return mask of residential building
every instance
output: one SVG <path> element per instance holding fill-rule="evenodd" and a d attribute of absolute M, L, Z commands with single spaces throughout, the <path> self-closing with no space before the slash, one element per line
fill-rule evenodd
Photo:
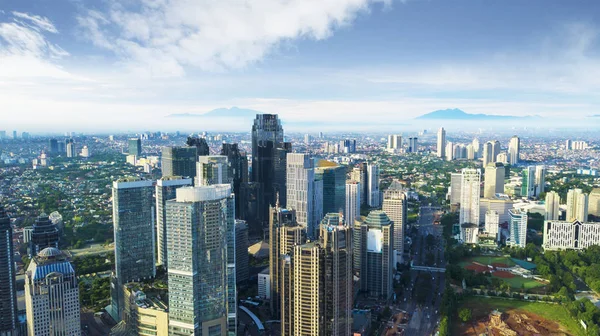
<path fill-rule="evenodd" d="M 509 224 L 509 230 L 510 234 L 507 240 L 507 245 L 512 246 L 516 246 L 524 248 L 526 246 L 527 230 L 527 219 L 528 217 L 527 212 L 516 209 L 510 209 L 509 212 L 510 219 Z"/>
<path fill-rule="evenodd" d="M 446 146 L 446 132 L 444 128 L 440 127 L 437 133 L 437 157 L 444 159 L 446 155 L 446 150 L 445 152 Z"/>
<path fill-rule="evenodd" d="M 295 210 L 297 222 L 307 228 L 308 234 L 312 237 L 318 233 L 318 224 L 322 216 L 323 206 L 323 201 L 318 202 L 315 193 L 315 177 L 314 160 L 307 154 L 287 153 L 287 169 L 286 167 L 287 180 L 286 190 L 287 194 L 287 208 Z"/>
<path fill-rule="evenodd" d="M 572 222 L 566 221 L 552 221 L 550 220 L 545 222 L 544 227 L 544 235 L 542 247 L 546 250 L 584 249 L 594 245 L 600 245 L 600 223 L 588 223 L 577 220 Z"/>
<path fill-rule="evenodd" d="M 499 232 L 500 218 L 498 211 L 490 210 L 486 212 L 485 217 L 485 229 L 488 234 L 497 237 Z"/>
<path fill-rule="evenodd" d="M 367 167 L 367 178 L 368 188 L 367 195 L 368 199 L 367 202 L 368 206 L 373 207 L 379 207 L 381 202 L 380 202 L 379 179 L 379 168 L 377 165 L 369 164 Z"/>
<path fill-rule="evenodd" d="M 235 270 L 234 213 L 234 200 L 229 183 L 207 186 L 177 188 L 175 199 L 167 201 L 167 222 L 169 313 L 169 335 L 236 335 L 237 311 L 235 292 Z"/>
<path fill-rule="evenodd" d="M 478 244 L 479 226 L 479 225 L 473 223 L 469 223 L 468 222 L 461 224 L 460 238 L 463 243 L 468 244 Z"/>
<path fill-rule="evenodd" d="M 66 157 L 68 158 L 72 158 L 77 156 L 77 154 L 74 141 L 72 140 L 74 139 L 66 139 L 65 143 Z"/>
<path fill-rule="evenodd" d="M 483 167 L 486 167 L 489 163 L 496 162 L 497 157 L 500 152 L 501 148 L 500 143 L 496 140 L 492 141 L 489 141 L 485 143 L 483 150 Z"/>
<path fill-rule="evenodd" d="M 163 176 L 161 179 L 157 180 L 155 192 L 156 194 L 156 233 L 157 255 L 157 264 L 162 266 L 168 270 L 167 245 L 166 201 L 176 198 L 176 189 L 183 187 L 187 187 L 192 186 L 193 182 L 191 178 L 184 178 L 180 176 Z"/>
<path fill-rule="evenodd" d="M 367 164 L 362 162 L 358 167 L 354 167 L 350 174 L 351 180 L 354 181 L 359 182 L 361 187 L 360 196 L 361 204 L 367 204 L 368 199 L 367 194 L 368 194 L 367 171 Z"/>
<path fill-rule="evenodd" d="M 450 203 L 453 204 L 459 204 L 461 200 L 461 192 L 462 174 L 460 173 L 451 173 L 450 191 Z"/>
<path fill-rule="evenodd" d="M 445 157 L 446 161 L 451 161 L 456 158 L 454 156 L 454 151 L 455 145 L 453 142 L 449 141 L 447 141 L 446 144 L 444 151 L 445 153 Z"/>
<path fill-rule="evenodd" d="M 485 168 L 484 194 L 484 198 L 493 198 L 496 193 L 504 193 L 504 187 L 505 169 L 503 164 L 499 162 L 493 162 L 488 164 Z"/>
<path fill-rule="evenodd" d="M 352 227 L 355 220 L 360 218 L 360 212 L 361 198 L 360 200 L 361 192 L 361 186 L 360 182 L 350 180 L 346 182 L 346 189 L 345 206 L 344 215 L 345 221 L 347 226 Z"/>
<path fill-rule="evenodd" d="M 402 147 L 402 135 L 392 134 L 393 135 L 388 135 L 388 139 L 387 150 L 388 151 L 392 153 L 399 153 Z"/>
<path fill-rule="evenodd" d="M 545 191 L 545 181 L 546 167 L 543 165 L 539 165 L 535 167 L 535 197 L 539 198 L 541 194 Z"/>
<path fill-rule="evenodd" d="M 270 300 L 270 296 L 271 292 L 270 287 L 270 280 L 269 267 L 266 267 L 264 270 L 259 273 L 258 274 L 257 279 L 258 277 L 258 296 L 263 299 Z"/>
<path fill-rule="evenodd" d="M 27 335 L 50 335 L 81 336 L 79 289 L 74 269 L 64 253 L 52 246 L 44 249 L 32 258 L 25 274 L 25 302 L 27 318 Z"/>
<path fill-rule="evenodd" d="M 559 219 L 560 213 L 559 207 L 560 197 L 558 193 L 554 191 L 551 191 L 546 194 L 545 203 L 545 219 L 548 221 L 556 221 Z"/>
<path fill-rule="evenodd" d="M 1 205 L 0 207 L 0 335 L 14 335 L 18 327 L 17 300 L 16 294 L 17 290 L 15 279 L 16 279 L 16 273 L 14 260 L 13 235 L 10 219 Z"/>
<path fill-rule="evenodd" d="M 520 149 L 520 141 L 519 137 L 515 135 L 511 138 L 509 142 L 508 153 L 508 162 L 513 166 L 519 163 Z"/>
<path fill-rule="evenodd" d="M 584 194 L 582 189 L 570 189 L 567 194 L 566 222 L 572 222 L 576 220 L 583 222 L 587 221 L 588 211 L 588 198 L 587 194 Z"/>
<path fill-rule="evenodd" d="M 595 188 L 590 192 L 589 196 L 588 209 L 588 214 L 593 216 L 600 217 L 600 188 Z"/>
<path fill-rule="evenodd" d="M 459 224 L 468 223 L 479 225 L 480 221 L 480 211 L 479 207 L 480 199 L 480 187 L 481 173 L 480 169 L 465 168 L 461 170 L 461 192 L 460 205 Z"/>

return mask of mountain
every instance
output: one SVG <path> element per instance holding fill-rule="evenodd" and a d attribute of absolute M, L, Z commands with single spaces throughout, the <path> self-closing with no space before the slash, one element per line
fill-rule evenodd
<path fill-rule="evenodd" d="M 474 120 L 518 120 L 534 118 L 539 118 L 539 116 L 516 116 L 498 115 L 476 114 L 470 114 L 463 111 L 459 109 L 447 109 L 443 110 L 439 110 L 428 113 L 420 116 L 415 119 L 442 120 L 463 120 L 467 121 Z"/>
<path fill-rule="evenodd" d="M 186 113 L 172 114 L 166 116 L 172 118 L 254 118 L 258 114 L 262 114 L 263 112 L 235 107 L 229 108 L 220 108 L 209 111 L 205 113 L 198 114 L 192 113 Z"/>

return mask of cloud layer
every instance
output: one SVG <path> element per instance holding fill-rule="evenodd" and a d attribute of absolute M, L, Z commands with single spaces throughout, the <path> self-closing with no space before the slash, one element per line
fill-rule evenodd
<path fill-rule="evenodd" d="M 277 46 L 286 41 L 301 38 L 320 40 L 329 37 L 335 29 L 349 24 L 360 13 L 369 10 L 369 6 L 375 3 L 389 4 L 391 0 L 255 0 L 251 1 L 233 0 L 138 0 L 130 2 L 112 1 L 104 11 L 91 10 L 77 19 L 84 33 L 96 46 L 110 50 L 134 69 L 147 72 L 156 77 L 182 76 L 188 66 L 205 71 L 218 71 L 242 67 L 261 60 Z"/>

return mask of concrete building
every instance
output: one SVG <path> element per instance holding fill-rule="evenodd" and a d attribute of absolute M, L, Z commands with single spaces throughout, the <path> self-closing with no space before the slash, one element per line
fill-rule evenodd
<path fill-rule="evenodd" d="M 29 250 L 30 256 L 35 256 L 42 250 L 48 247 L 58 248 L 59 240 L 59 232 L 58 228 L 49 218 L 44 212 L 37 217 L 32 230 Z"/>
<path fill-rule="evenodd" d="M 524 248 L 526 246 L 527 230 L 527 212 L 516 209 L 510 209 L 509 212 L 510 219 L 509 224 L 509 230 L 510 234 L 507 240 L 507 245 L 512 246 L 516 246 Z"/>
<path fill-rule="evenodd" d="M 560 197 L 558 193 L 554 191 L 551 191 L 546 194 L 545 203 L 545 219 L 551 221 L 558 221 L 560 213 L 559 207 Z"/>
<path fill-rule="evenodd" d="M 521 196 L 530 199 L 535 197 L 536 188 L 535 181 L 535 174 L 536 166 L 529 166 L 524 168 L 521 175 L 522 179 L 521 190 Z"/>
<path fill-rule="evenodd" d="M 314 160 L 307 154 L 287 153 L 287 165 L 286 172 L 287 176 L 286 183 L 287 201 L 288 209 L 294 209 L 298 223 L 306 227 L 311 237 L 317 234 L 318 227 L 318 223 L 322 214 L 322 206 L 316 203 L 315 190 L 315 179 Z"/>
<path fill-rule="evenodd" d="M 129 283 L 124 285 L 124 302 L 123 321 L 125 330 L 118 324 L 112 331 L 116 328 L 123 334 L 131 335 L 154 336 L 169 336 L 169 330 L 168 325 L 169 320 L 168 313 L 168 306 L 156 295 L 148 294 L 142 291 L 139 284 L 135 283 Z"/>
<path fill-rule="evenodd" d="M 445 160 L 447 161 L 451 161 L 456 158 L 454 156 L 454 151 L 455 145 L 453 142 L 449 141 L 447 141 L 446 144 L 444 151 L 445 155 Z"/>
<path fill-rule="evenodd" d="M 360 193 L 362 185 L 358 182 L 349 180 L 350 181 L 346 181 L 346 195 L 345 199 L 346 207 L 345 205 L 344 215 L 345 221 L 347 226 L 352 227 L 355 220 L 360 218 L 361 192 Z"/>
<path fill-rule="evenodd" d="M 499 224 L 508 223 L 510 219 L 509 216 L 508 211 L 514 207 L 514 203 L 512 199 L 505 194 L 497 194 L 492 198 L 484 198 L 480 199 L 480 219 L 485 218 L 485 214 L 489 211 L 496 211 L 499 216 Z"/>
<path fill-rule="evenodd" d="M 513 166 L 519 163 L 520 149 L 520 141 L 519 137 L 515 135 L 511 138 L 509 142 L 508 153 L 508 162 Z"/>
<path fill-rule="evenodd" d="M 488 210 L 485 215 L 485 229 L 487 233 L 497 238 L 499 231 L 500 220 L 499 213 L 496 211 L 492 210 Z"/>
<path fill-rule="evenodd" d="M 368 296 L 389 299 L 393 292 L 392 280 L 394 267 L 393 262 L 393 239 L 394 235 L 393 230 L 393 224 L 387 215 L 382 211 L 376 210 L 370 212 L 364 221 L 360 226 L 360 233 L 357 233 L 360 240 L 360 289 Z"/>
<path fill-rule="evenodd" d="M 394 181 L 384 193 L 382 210 L 393 223 L 393 227 L 394 235 L 393 239 L 394 243 L 394 249 L 396 252 L 396 260 L 401 263 L 404 250 L 404 237 L 407 214 L 407 199 L 402 187 L 398 181 Z"/>
<path fill-rule="evenodd" d="M 583 189 L 570 189 L 567 194 L 566 222 L 572 222 L 576 220 L 583 222 L 587 221 L 588 211 L 588 198 L 587 194 L 583 193 Z"/>
<path fill-rule="evenodd" d="M 492 141 L 490 141 L 486 142 L 483 148 L 483 167 L 486 167 L 489 163 L 496 162 L 496 159 L 501 149 L 500 143 L 496 140 Z"/>
<path fill-rule="evenodd" d="M 416 137 L 409 137 L 409 146 L 407 152 L 412 153 L 417 153 L 418 151 L 418 138 Z"/>
<path fill-rule="evenodd" d="M 593 216 L 600 217 L 600 188 L 595 188 L 590 192 L 588 200 L 588 214 Z"/>
<path fill-rule="evenodd" d="M 379 168 L 377 165 L 369 164 L 367 167 L 367 181 L 368 185 L 367 198 L 368 196 L 367 204 L 371 207 L 379 207 L 381 204 L 380 200 L 379 179 Z"/>
<path fill-rule="evenodd" d="M 544 225 L 544 237 L 542 247 L 546 250 L 584 249 L 594 245 L 600 245 L 600 223 L 587 223 L 576 220 L 572 222 L 564 221 L 546 221 Z"/>
<path fill-rule="evenodd" d="M 229 167 L 227 157 L 222 155 L 210 155 L 206 156 L 199 156 L 196 165 L 196 173 L 195 186 L 207 186 L 219 184 L 232 184 L 232 179 L 229 175 Z"/>
<path fill-rule="evenodd" d="M 451 173 L 450 194 L 450 203 L 453 204 L 459 204 L 461 200 L 461 192 L 462 174 L 460 173 Z"/>
<path fill-rule="evenodd" d="M 387 151 L 391 153 L 399 153 L 402 148 L 402 135 L 392 134 L 393 135 L 388 135 L 388 138 Z"/>
<path fill-rule="evenodd" d="M 484 198 L 493 198 L 496 193 L 504 193 L 504 187 L 505 169 L 503 164 L 498 162 L 489 163 L 485 168 L 484 195 Z"/>
<path fill-rule="evenodd" d="M 169 310 L 169 335 L 221 335 L 236 334 L 237 326 L 237 302 L 235 282 L 235 239 L 234 200 L 229 183 L 208 186 L 179 188 L 176 192 L 176 199 L 167 201 L 167 223 Z"/>
<path fill-rule="evenodd" d="M 461 172 L 461 188 L 460 209 L 459 224 L 467 223 L 471 223 L 479 225 L 480 221 L 480 211 L 479 207 L 481 171 L 478 169 L 464 168 Z"/>
<path fill-rule="evenodd" d="M 537 165 L 535 169 L 535 194 L 534 194 L 536 198 L 539 198 L 541 194 L 545 191 L 545 183 L 546 167 L 543 165 Z"/>
<path fill-rule="evenodd" d="M 268 267 L 261 271 L 258 275 L 258 296 L 263 299 L 270 300 L 270 296 L 271 292 L 270 285 L 271 281 L 270 280 L 269 269 Z"/>
<path fill-rule="evenodd" d="M 27 329 L 28 335 L 50 335 L 81 336 L 79 289 L 75 272 L 72 265 L 67 259 L 66 255 L 56 248 L 50 247 L 39 252 L 31 261 L 25 275 L 25 300 L 27 319 Z"/>
<path fill-rule="evenodd" d="M 0 335 L 14 335 L 18 327 L 17 300 L 16 294 L 17 290 L 15 281 L 16 277 L 16 272 L 15 267 L 12 228 L 10 219 L 1 205 L 0 208 Z"/>
<path fill-rule="evenodd" d="M 444 128 L 440 127 L 437 133 L 437 157 L 444 159 L 446 155 L 446 132 Z"/>
<path fill-rule="evenodd" d="M 368 200 L 367 193 L 368 195 L 368 181 L 367 172 L 368 168 L 366 163 L 361 163 L 358 167 L 354 167 L 350 174 L 350 179 L 353 181 L 359 182 L 361 186 L 361 193 L 360 197 L 361 201 L 361 205 L 363 204 L 367 204 Z"/>
<path fill-rule="evenodd" d="M 166 211 L 166 201 L 176 197 L 176 189 L 183 187 L 187 187 L 192 186 L 192 179 L 178 176 L 164 176 L 156 182 L 156 218 L 157 264 L 162 266 L 166 269 L 168 268 L 167 257 L 167 234 Z"/>
<path fill-rule="evenodd" d="M 459 226 L 461 226 L 460 237 L 461 241 L 466 244 L 478 244 L 479 227 L 477 224 L 469 223 L 464 223 Z"/>

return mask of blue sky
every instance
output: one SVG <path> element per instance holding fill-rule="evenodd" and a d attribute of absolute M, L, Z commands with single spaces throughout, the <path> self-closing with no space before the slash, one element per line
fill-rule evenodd
<path fill-rule="evenodd" d="M 224 125 L 221 121 L 200 125 L 178 125 L 164 116 L 173 113 L 203 113 L 215 108 L 237 106 L 278 114 L 289 122 L 323 121 L 327 126 L 341 120 L 356 125 L 357 131 L 366 123 L 404 123 L 421 114 L 438 109 L 459 108 L 472 113 L 523 115 L 535 114 L 555 119 L 593 121 L 585 117 L 599 113 L 600 99 L 600 1 L 528 0 L 483 1 L 461 0 L 417 0 L 395 1 L 373 0 L 111 0 L 100 1 L 4 0 L 0 6 L 0 129 L 41 130 L 172 129 L 190 127 L 201 129 L 246 130 L 250 125 Z"/>

